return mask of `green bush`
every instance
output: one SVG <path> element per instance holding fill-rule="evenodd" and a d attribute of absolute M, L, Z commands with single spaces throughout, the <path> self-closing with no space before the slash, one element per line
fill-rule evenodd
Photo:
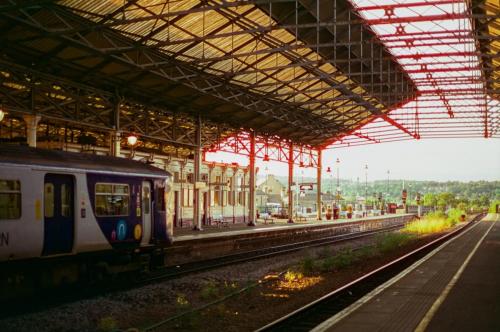
<path fill-rule="evenodd" d="M 301 263 L 301 269 L 304 274 L 310 274 L 314 272 L 315 268 L 315 262 L 312 258 L 308 257 L 307 257 L 303 259 Z"/>
<path fill-rule="evenodd" d="M 377 237 L 377 249 L 382 253 L 386 253 L 394 250 L 404 245 L 410 241 L 414 237 L 410 234 L 406 233 L 387 233 Z"/>
<path fill-rule="evenodd" d="M 335 268 L 339 269 L 342 268 L 349 266 L 355 259 L 352 249 L 341 250 L 335 257 L 334 255 L 335 263 Z"/>
<path fill-rule="evenodd" d="M 447 219 L 451 224 L 451 226 L 453 226 L 460 221 L 461 217 L 461 216 L 466 214 L 465 211 L 458 209 L 452 209 L 448 211 L 448 215 Z"/>
<path fill-rule="evenodd" d="M 330 256 L 321 261 L 320 268 L 321 271 L 326 272 L 332 271 L 344 268 L 350 265 L 360 257 L 359 255 L 355 254 L 352 249 L 346 249 L 339 252 L 334 256 Z"/>
<path fill-rule="evenodd" d="M 496 213 L 496 206 L 499 205 L 500 205 L 500 200 L 495 200 L 490 204 L 488 212 L 491 213 Z"/>

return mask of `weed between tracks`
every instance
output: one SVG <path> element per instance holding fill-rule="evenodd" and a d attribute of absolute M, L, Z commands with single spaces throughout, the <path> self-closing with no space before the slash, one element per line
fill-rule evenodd
<path fill-rule="evenodd" d="M 438 236 L 434 235 L 423 237 L 406 231 L 383 234 L 374 238 L 370 244 L 354 248 L 335 249 L 331 247 L 327 247 L 307 252 L 306 256 L 290 262 L 280 276 L 275 273 L 261 278 L 259 282 L 254 282 L 251 287 L 243 286 L 227 281 L 209 281 L 202 284 L 197 293 L 191 295 L 192 300 L 185 297 L 185 301 L 195 301 L 199 299 L 214 303 L 199 310 L 195 310 L 190 306 L 191 312 L 167 323 L 156 330 L 161 331 L 223 331 L 251 331 L 355 279 L 372 270 Z M 186 307 L 182 311 L 189 311 Z"/>

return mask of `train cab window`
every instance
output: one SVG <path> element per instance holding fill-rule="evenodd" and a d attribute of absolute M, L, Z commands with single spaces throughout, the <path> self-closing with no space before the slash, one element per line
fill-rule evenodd
<path fill-rule="evenodd" d="M 72 195 L 71 188 L 66 184 L 62 184 L 61 187 L 61 215 L 65 217 L 69 217 L 72 216 Z"/>
<path fill-rule="evenodd" d="M 6 180 L 0 179 L 0 219 L 19 219 L 21 216 L 21 186 L 20 181 L 16 180 Z"/>
<path fill-rule="evenodd" d="M 54 185 L 51 183 L 45 183 L 44 188 L 44 216 L 48 218 L 54 217 Z"/>
<path fill-rule="evenodd" d="M 97 216 L 125 216 L 129 214 L 129 188 L 128 184 L 119 184 L 97 183 L 95 187 L 95 212 Z"/>

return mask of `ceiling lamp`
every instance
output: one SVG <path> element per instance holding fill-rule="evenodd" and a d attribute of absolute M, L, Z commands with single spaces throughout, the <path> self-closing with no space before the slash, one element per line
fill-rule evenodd
<path fill-rule="evenodd" d="M 136 145 L 138 141 L 138 137 L 132 134 L 127 137 L 127 144 L 131 146 L 135 146 Z"/>
<path fill-rule="evenodd" d="M 263 161 L 267 162 L 270 161 L 269 155 L 267 154 L 265 154 L 263 158 Z"/>

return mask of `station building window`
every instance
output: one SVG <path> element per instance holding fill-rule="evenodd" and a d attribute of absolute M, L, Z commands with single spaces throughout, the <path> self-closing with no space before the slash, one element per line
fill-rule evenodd
<path fill-rule="evenodd" d="M 20 181 L 16 180 L 6 180 L 0 179 L 0 219 L 19 219 L 21 216 L 21 186 Z"/>
<path fill-rule="evenodd" d="M 194 197 L 192 188 L 183 188 L 182 195 L 182 205 L 185 207 L 189 207 L 193 206 L 193 199 Z"/>
<path fill-rule="evenodd" d="M 228 195 L 228 205 L 232 205 L 231 206 L 235 205 L 235 200 L 234 193 L 235 195 L 233 184 L 233 177 L 230 177 L 228 181 L 228 190 L 229 188 Z"/>
<path fill-rule="evenodd" d="M 97 216 L 125 216 L 129 215 L 129 184 L 119 184 L 97 183 L 95 187 L 95 211 Z"/>
<path fill-rule="evenodd" d="M 214 194 L 214 204 L 217 206 L 222 206 L 222 195 L 223 193 L 221 187 L 222 189 L 221 182 L 221 176 L 216 176 L 215 184 L 216 183 Z"/>

